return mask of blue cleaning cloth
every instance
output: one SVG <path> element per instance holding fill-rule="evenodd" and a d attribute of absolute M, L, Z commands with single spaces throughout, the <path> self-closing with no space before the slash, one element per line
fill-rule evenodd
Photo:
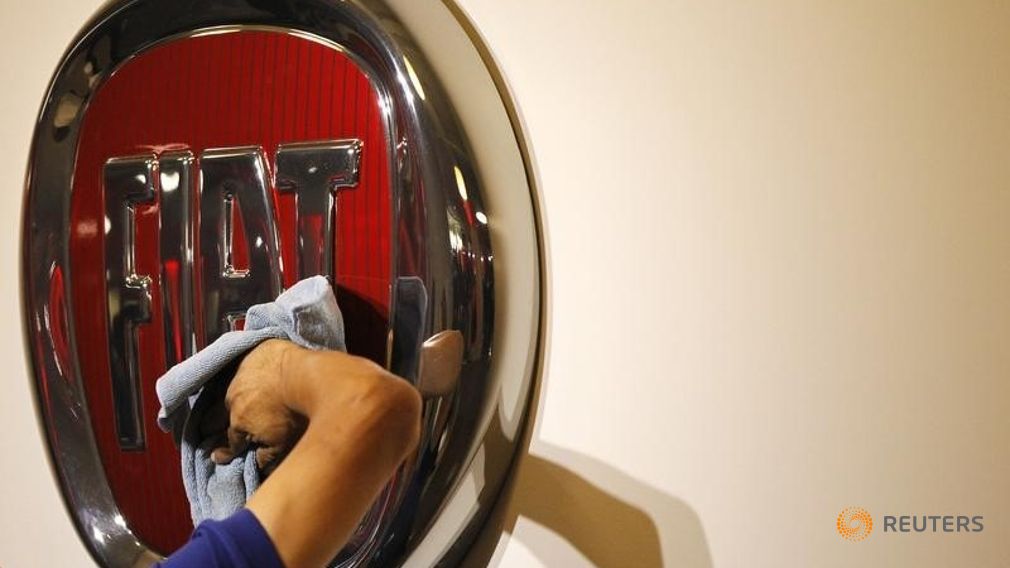
<path fill-rule="evenodd" d="M 194 526 L 207 519 L 220 520 L 241 509 L 260 483 L 254 452 L 249 450 L 226 465 L 218 465 L 211 460 L 211 454 L 218 442 L 218 438 L 205 436 L 201 427 L 204 414 L 224 398 L 228 382 L 225 377 L 232 375 L 240 357 L 261 342 L 273 338 L 287 339 L 305 348 L 346 351 L 343 319 L 329 282 L 323 276 L 315 276 L 299 282 L 272 302 L 253 306 L 247 311 L 243 330 L 225 333 L 210 345 L 172 368 L 156 382 L 156 391 L 162 406 L 158 416 L 158 425 L 167 432 L 185 423 L 180 445 L 183 481 L 190 504 Z"/>

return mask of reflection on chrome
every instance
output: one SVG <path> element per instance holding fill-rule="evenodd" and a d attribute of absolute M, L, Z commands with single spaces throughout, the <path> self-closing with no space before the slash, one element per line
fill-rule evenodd
<path fill-rule="evenodd" d="M 408 58 L 404 56 L 403 60 L 408 76 L 410 79 L 411 83 L 420 99 L 425 100 L 425 93 L 422 87 L 419 79 L 415 71 Z"/>
<path fill-rule="evenodd" d="M 143 449 L 145 444 L 140 399 L 137 325 L 151 321 L 151 309 L 150 276 L 137 274 L 134 259 L 135 225 L 135 209 L 136 205 L 153 203 L 155 199 L 154 178 L 154 158 L 147 156 L 109 160 L 104 169 L 105 194 L 105 217 L 108 224 L 105 238 L 107 323 L 109 332 L 109 358 L 112 383 L 114 419 L 120 445 L 123 449 L 134 450 Z"/>
<path fill-rule="evenodd" d="M 231 330 L 250 306 L 271 301 L 281 292 L 281 274 L 278 262 L 279 252 L 272 201 L 267 183 L 265 160 L 259 147 L 206 150 L 200 157 L 202 181 L 200 185 L 200 254 L 203 302 L 203 337 L 200 345 L 208 344 L 224 333 Z M 234 266 L 234 232 L 233 222 L 238 220 L 242 222 L 248 250 L 248 266 Z M 237 201 L 238 211 L 233 211 Z"/>
<path fill-rule="evenodd" d="M 465 202 L 468 198 L 468 195 L 465 180 L 462 172 L 458 166 L 454 166 L 453 168 L 456 185 L 460 196 Z"/>
<path fill-rule="evenodd" d="M 192 189 L 194 156 L 189 151 L 162 154 L 159 165 L 161 182 L 160 209 L 162 229 L 159 233 L 162 274 L 162 307 L 167 369 L 196 352 L 196 327 L 194 320 L 193 279 L 193 194 Z"/>
<path fill-rule="evenodd" d="M 335 192 L 343 188 L 350 188 L 357 185 L 363 143 L 356 139 L 328 142 L 313 142 L 281 145 L 276 153 L 277 186 L 279 191 L 296 193 L 298 240 L 298 279 L 317 275 L 332 276 L 334 263 L 333 242 L 336 199 Z"/>

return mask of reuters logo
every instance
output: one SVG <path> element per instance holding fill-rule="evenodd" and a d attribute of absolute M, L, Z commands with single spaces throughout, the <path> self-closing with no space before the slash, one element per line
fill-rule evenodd
<path fill-rule="evenodd" d="M 850 507 L 843 510 L 837 517 L 836 526 L 838 533 L 844 538 L 851 541 L 860 541 L 865 539 L 871 534 L 873 527 L 873 519 L 869 512 L 859 507 Z"/>

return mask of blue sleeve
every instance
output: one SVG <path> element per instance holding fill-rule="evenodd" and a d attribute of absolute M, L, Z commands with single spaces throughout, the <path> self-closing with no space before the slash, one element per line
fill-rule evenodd
<path fill-rule="evenodd" d="M 158 565 L 164 568 L 189 568 L 193 567 L 222 568 L 285 568 L 268 534 L 255 516 L 248 509 L 244 508 L 222 521 L 204 521 L 196 528 L 189 542 Z"/>

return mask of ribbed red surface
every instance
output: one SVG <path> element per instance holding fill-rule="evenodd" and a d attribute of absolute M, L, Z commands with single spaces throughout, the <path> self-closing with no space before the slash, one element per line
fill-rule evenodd
<path fill-rule="evenodd" d="M 158 249 L 158 205 L 140 208 L 137 213 L 137 272 L 153 276 L 153 322 L 140 327 L 141 377 L 147 448 L 142 452 L 123 452 L 119 447 L 114 426 L 105 319 L 103 165 L 109 158 L 188 147 L 196 155 L 206 148 L 260 145 L 272 168 L 277 145 L 281 143 L 356 137 L 364 142 L 359 186 L 339 194 L 336 237 L 338 298 L 345 315 L 350 350 L 381 361 L 384 354 L 389 296 L 390 236 L 389 176 L 384 130 L 376 93 L 363 73 L 340 52 L 318 43 L 281 33 L 245 31 L 183 39 L 158 47 L 130 61 L 102 86 L 86 110 L 75 169 L 71 219 L 71 288 L 79 360 L 97 441 L 110 485 L 131 529 L 154 549 L 169 553 L 185 541 L 192 527 L 180 477 L 179 456 L 169 435 L 157 429 L 155 418 L 158 406 L 153 383 L 165 370 Z M 296 241 L 293 196 L 274 192 L 286 287 L 294 283 Z"/>

